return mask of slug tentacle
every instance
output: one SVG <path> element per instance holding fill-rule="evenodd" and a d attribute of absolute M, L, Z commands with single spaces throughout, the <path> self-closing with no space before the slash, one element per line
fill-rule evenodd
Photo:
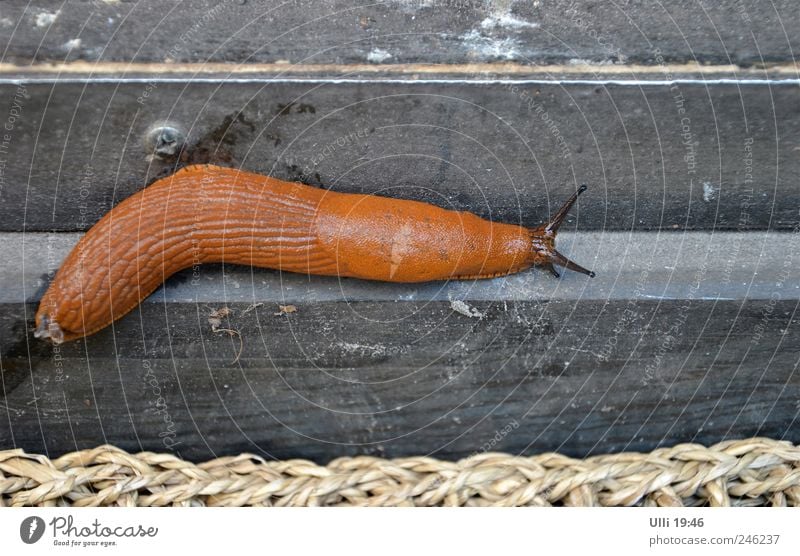
<path fill-rule="evenodd" d="M 558 265 L 592 277 L 597 276 L 594 272 L 585 268 L 570 260 L 555 249 L 555 239 L 558 230 L 581 193 L 587 190 L 587 186 L 583 183 L 567 200 L 548 224 L 532 230 L 531 239 L 533 253 L 532 258 L 532 263 L 542 266 L 553 274 L 557 279 L 560 275 L 553 265 Z"/>
<path fill-rule="evenodd" d="M 560 278 L 560 274 L 556 269 L 553 263 L 544 263 L 546 264 L 542 265 L 545 269 L 552 273 L 555 278 Z"/>
<path fill-rule="evenodd" d="M 558 230 L 581 193 L 585 192 L 587 189 L 587 184 L 582 184 L 575 193 L 572 194 L 562 206 L 552 220 L 545 228 L 545 232 L 555 234 Z"/>
<path fill-rule="evenodd" d="M 565 257 L 555 249 L 549 257 L 551 257 L 551 262 L 580 273 L 585 274 L 592 278 L 596 277 L 596 273 L 583 267 Z"/>

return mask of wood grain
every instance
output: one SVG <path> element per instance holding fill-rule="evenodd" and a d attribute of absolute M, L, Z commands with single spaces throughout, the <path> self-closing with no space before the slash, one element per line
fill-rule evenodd
<path fill-rule="evenodd" d="M 465 210 L 494 221 L 534 226 L 544 222 L 581 182 L 590 184 L 593 203 L 584 203 L 576 219 L 581 230 L 765 229 L 790 230 L 798 223 L 800 159 L 796 154 L 800 123 L 795 115 L 800 89 L 790 82 L 720 83 L 682 82 L 675 91 L 657 81 L 649 85 L 592 79 L 587 82 L 485 81 L 480 78 L 441 82 L 412 79 L 340 82 L 331 79 L 228 81 L 213 77 L 172 82 L 150 78 L 97 81 L 74 78 L 59 80 L 52 77 L 25 85 L 24 117 L 17 120 L 8 148 L 5 183 L 0 192 L 0 231 L 86 230 L 118 202 L 185 163 L 210 161 L 290 181 L 299 181 L 344 192 L 371 193 L 423 201 L 454 210 Z M 185 154 L 180 160 L 153 159 L 142 143 L 150 127 L 167 119 L 184 128 L 188 136 Z M 0 98 L 14 99 L 17 84 L 0 84 Z M 673 97 L 683 95 L 683 115 Z"/>
<path fill-rule="evenodd" d="M 279 458 L 308 457 L 323 462 L 340 455 L 366 453 L 394 456 L 429 453 L 452 459 L 486 448 L 529 454 L 553 449 L 576 455 L 632 449 L 647 450 L 659 445 L 691 440 L 706 443 L 753 434 L 798 441 L 796 421 L 800 382 L 796 370 L 800 331 L 793 317 L 797 301 L 688 301 L 685 308 L 658 301 L 637 301 L 634 321 L 616 336 L 614 348 L 606 360 L 601 358 L 612 329 L 633 307 L 627 302 L 471 302 L 486 317 L 478 320 L 455 313 L 448 302 L 297 303 L 297 312 L 277 315 L 277 305 L 262 306 L 244 313 L 250 304 L 228 304 L 235 316 L 223 325 L 242 334 L 243 350 L 237 362 L 238 337 L 211 331 L 205 305 L 146 303 L 130 317 L 83 343 L 64 344 L 56 354 L 47 344 L 29 342 L 20 323 L 24 311 L 32 315 L 33 305 L 2 305 L 4 396 L 0 413 L 0 444 L 54 455 L 107 442 L 132 450 L 171 450 L 191 459 L 249 451 Z M 681 329 L 664 349 L 665 333 L 683 313 Z M 761 324 L 763 329 L 756 342 L 755 329 Z"/>
<path fill-rule="evenodd" d="M 798 12 L 792 0 L 747 3 L 731 0 L 700 4 L 692 0 L 677 0 L 657 5 L 632 2 L 608 5 L 587 0 L 554 0 L 547 3 L 467 0 L 407 0 L 365 4 L 346 0 L 333 0 L 312 4 L 296 1 L 275 4 L 267 0 L 240 2 L 195 1 L 188 5 L 150 0 L 111 3 L 89 2 L 74 3 L 52 18 L 62 5 L 48 0 L 39 0 L 23 5 L 9 5 L 3 12 L 10 24 L 0 28 L 0 43 L 7 45 L 6 57 L 20 64 L 63 59 L 172 62 L 203 61 L 237 64 L 258 62 L 311 63 L 395 63 L 427 61 L 438 64 L 477 61 L 502 62 L 512 60 L 531 65 L 586 60 L 598 63 L 653 62 L 657 54 L 669 61 L 697 60 L 702 63 L 728 63 L 755 65 L 791 59 L 792 46 L 797 51 Z"/>

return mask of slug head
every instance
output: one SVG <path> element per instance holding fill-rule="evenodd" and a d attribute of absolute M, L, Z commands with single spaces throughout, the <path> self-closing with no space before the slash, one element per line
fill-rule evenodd
<path fill-rule="evenodd" d="M 581 193 L 585 192 L 587 187 L 584 183 L 564 204 L 549 223 L 531 230 L 532 263 L 543 266 L 552 272 L 557 277 L 561 276 L 553 265 L 561 266 L 587 275 L 595 278 L 595 273 L 570 260 L 556 250 L 555 245 L 555 240 L 558 230 Z"/>

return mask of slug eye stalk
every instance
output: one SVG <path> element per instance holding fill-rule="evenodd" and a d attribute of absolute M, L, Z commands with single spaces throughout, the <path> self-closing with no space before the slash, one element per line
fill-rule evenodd
<path fill-rule="evenodd" d="M 575 193 L 572 194 L 562 206 L 550 222 L 545 228 L 545 232 L 555 234 L 558 230 L 580 195 L 587 190 L 587 184 L 582 184 Z"/>
<path fill-rule="evenodd" d="M 541 252 L 547 261 L 543 265 L 556 277 L 561 276 L 553 265 L 558 265 L 571 270 L 587 275 L 592 278 L 596 276 L 595 272 L 587 269 L 570 260 L 555 249 L 554 240 L 558 230 L 577 200 L 580 194 L 587 190 L 587 184 L 582 184 L 567 200 L 562 206 L 550 222 L 543 228 L 544 236 L 548 241 L 546 246 Z"/>

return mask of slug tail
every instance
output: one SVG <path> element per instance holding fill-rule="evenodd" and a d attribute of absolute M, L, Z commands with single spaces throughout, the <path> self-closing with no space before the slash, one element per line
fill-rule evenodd
<path fill-rule="evenodd" d="M 49 339 L 54 344 L 62 344 L 65 340 L 65 333 L 57 322 L 51 321 L 49 315 L 45 314 L 40 319 L 39 323 L 34 332 L 34 337 L 40 339 Z"/>

